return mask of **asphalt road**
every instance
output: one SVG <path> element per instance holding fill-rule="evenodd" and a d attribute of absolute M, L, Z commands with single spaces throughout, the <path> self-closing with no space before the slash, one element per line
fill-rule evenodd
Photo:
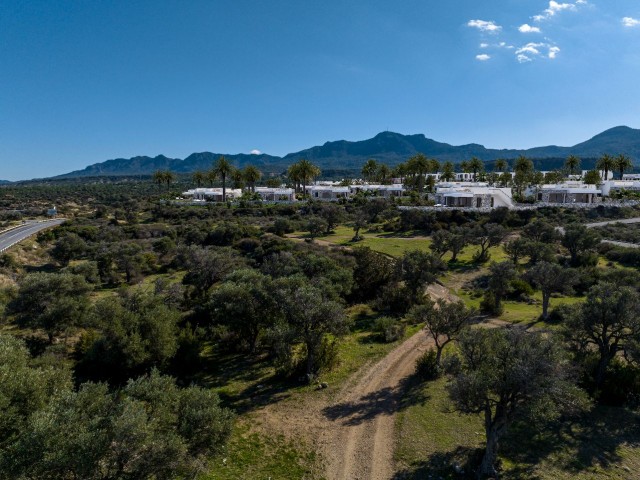
<path fill-rule="evenodd" d="M 12 246 L 35 234 L 44 229 L 59 225 L 63 223 L 66 219 L 56 219 L 39 222 L 29 222 L 0 234 L 0 253 Z"/>

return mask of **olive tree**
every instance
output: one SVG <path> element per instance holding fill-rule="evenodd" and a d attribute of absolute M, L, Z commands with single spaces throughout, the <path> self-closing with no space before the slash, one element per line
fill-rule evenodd
<path fill-rule="evenodd" d="M 531 332 L 518 328 L 505 329 L 478 329 L 461 336 L 458 343 L 462 366 L 461 371 L 448 386 L 448 393 L 458 411 L 469 414 L 479 414 L 483 416 L 486 439 L 484 454 L 477 472 L 477 478 L 497 477 L 496 466 L 499 442 L 515 420 L 543 414 L 546 418 L 553 418 L 561 412 L 587 404 L 584 395 L 573 384 L 569 376 L 570 369 L 567 358 L 552 337 L 541 332 Z"/>
<path fill-rule="evenodd" d="M 542 292 L 542 319 L 548 319 L 548 311 L 551 294 L 556 293 L 570 293 L 575 282 L 575 272 L 554 263 L 543 261 L 536 264 L 526 272 L 525 278 Z"/>

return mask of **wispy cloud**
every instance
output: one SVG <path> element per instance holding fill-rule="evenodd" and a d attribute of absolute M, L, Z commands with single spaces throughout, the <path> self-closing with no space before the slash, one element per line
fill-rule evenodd
<path fill-rule="evenodd" d="M 250 154 L 254 155 L 258 155 L 262 153 L 261 151 L 257 149 L 254 149 L 250 151 Z"/>
<path fill-rule="evenodd" d="M 476 60 L 480 61 L 484 61 L 483 62 L 488 60 L 492 57 L 490 55 L 486 54 L 480 54 L 475 56 Z"/>
<path fill-rule="evenodd" d="M 496 33 L 502 30 L 502 27 L 498 25 L 493 21 L 486 21 L 477 19 L 475 20 L 470 20 L 467 24 L 467 26 L 479 29 L 481 31 L 485 32 Z"/>
<path fill-rule="evenodd" d="M 556 46 L 553 46 L 549 48 L 548 54 L 548 58 L 553 59 L 555 59 L 557 55 L 560 52 L 560 48 Z"/>
<path fill-rule="evenodd" d="M 525 23 L 518 28 L 519 31 L 523 33 L 540 33 L 541 31 L 539 27 L 532 26 L 526 23 Z"/>
<path fill-rule="evenodd" d="M 628 28 L 636 27 L 640 26 L 640 20 L 630 17 L 624 17 L 622 20 L 624 27 L 630 27 Z"/>
<path fill-rule="evenodd" d="M 489 44 L 487 43 L 480 43 L 479 48 L 484 49 L 484 48 L 488 48 L 489 46 Z"/>
<path fill-rule="evenodd" d="M 531 62 L 532 60 L 531 58 L 526 55 L 522 54 L 518 54 L 516 58 L 519 63 L 524 63 Z"/>
<path fill-rule="evenodd" d="M 560 3 L 554 0 L 551 0 L 547 9 L 545 9 L 541 14 L 533 16 L 533 20 L 539 22 L 550 18 L 563 11 L 575 11 L 579 5 L 583 5 L 587 4 L 587 0 L 576 0 L 575 3 Z"/>
<path fill-rule="evenodd" d="M 557 46 L 542 42 L 538 43 L 530 42 L 515 50 L 516 60 L 520 63 L 530 62 L 537 58 L 543 58 L 556 59 L 561 49 Z"/>

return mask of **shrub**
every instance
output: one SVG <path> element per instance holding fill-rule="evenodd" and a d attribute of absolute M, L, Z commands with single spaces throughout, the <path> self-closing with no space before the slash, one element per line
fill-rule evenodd
<path fill-rule="evenodd" d="M 495 300 L 495 296 L 490 292 L 486 291 L 482 300 L 480 304 L 480 310 L 484 313 L 495 315 L 501 315 L 503 312 L 503 305 L 497 305 Z"/>
<path fill-rule="evenodd" d="M 394 342 L 404 337 L 405 331 L 405 325 L 399 321 L 389 317 L 382 317 L 376 320 L 373 330 L 379 337 L 382 340 L 386 343 Z"/>
<path fill-rule="evenodd" d="M 516 299 L 527 298 L 533 295 L 534 291 L 530 284 L 524 280 L 520 278 L 516 278 L 509 282 L 512 290 L 510 296 Z"/>
<path fill-rule="evenodd" d="M 460 358 L 457 354 L 453 354 L 444 356 L 441 361 L 442 367 L 442 371 L 448 375 L 454 376 L 460 374 L 462 370 L 462 363 Z"/>
<path fill-rule="evenodd" d="M 438 365 L 436 360 L 437 354 L 435 349 L 429 349 L 416 360 L 416 374 L 422 379 L 426 381 L 437 379 L 441 374 L 441 369 Z"/>

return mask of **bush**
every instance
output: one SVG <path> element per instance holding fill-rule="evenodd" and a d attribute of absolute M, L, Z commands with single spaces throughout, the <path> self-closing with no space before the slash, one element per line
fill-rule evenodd
<path fill-rule="evenodd" d="M 498 306 L 495 301 L 495 297 L 490 291 L 486 291 L 480 304 L 480 308 L 481 312 L 493 315 L 501 315 L 503 312 L 503 305 Z"/>
<path fill-rule="evenodd" d="M 422 379 L 426 381 L 437 379 L 441 374 L 441 368 L 437 364 L 436 358 L 437 354 L 435 349 L 430 349 L 419 357 L 416 362 L 416 374 Z"/>
<path fill-rule="evenodd" d="M 534 294 L 534 290 L 529 283 L 524 280 L 520 278 L 516 278 L 509 282 L 512 290 L 509 296 L 515 299 L 526 299 Z"/>
<path fill-rule="evenodd" d="M 401 322 L 389 317 L 382 317 L 377 319 L 374 325 L 373 331 L 378 335 L 380 339 L 387 343 L 393 342 L 401 339 L 404 337 L 406 326 Z"/>

